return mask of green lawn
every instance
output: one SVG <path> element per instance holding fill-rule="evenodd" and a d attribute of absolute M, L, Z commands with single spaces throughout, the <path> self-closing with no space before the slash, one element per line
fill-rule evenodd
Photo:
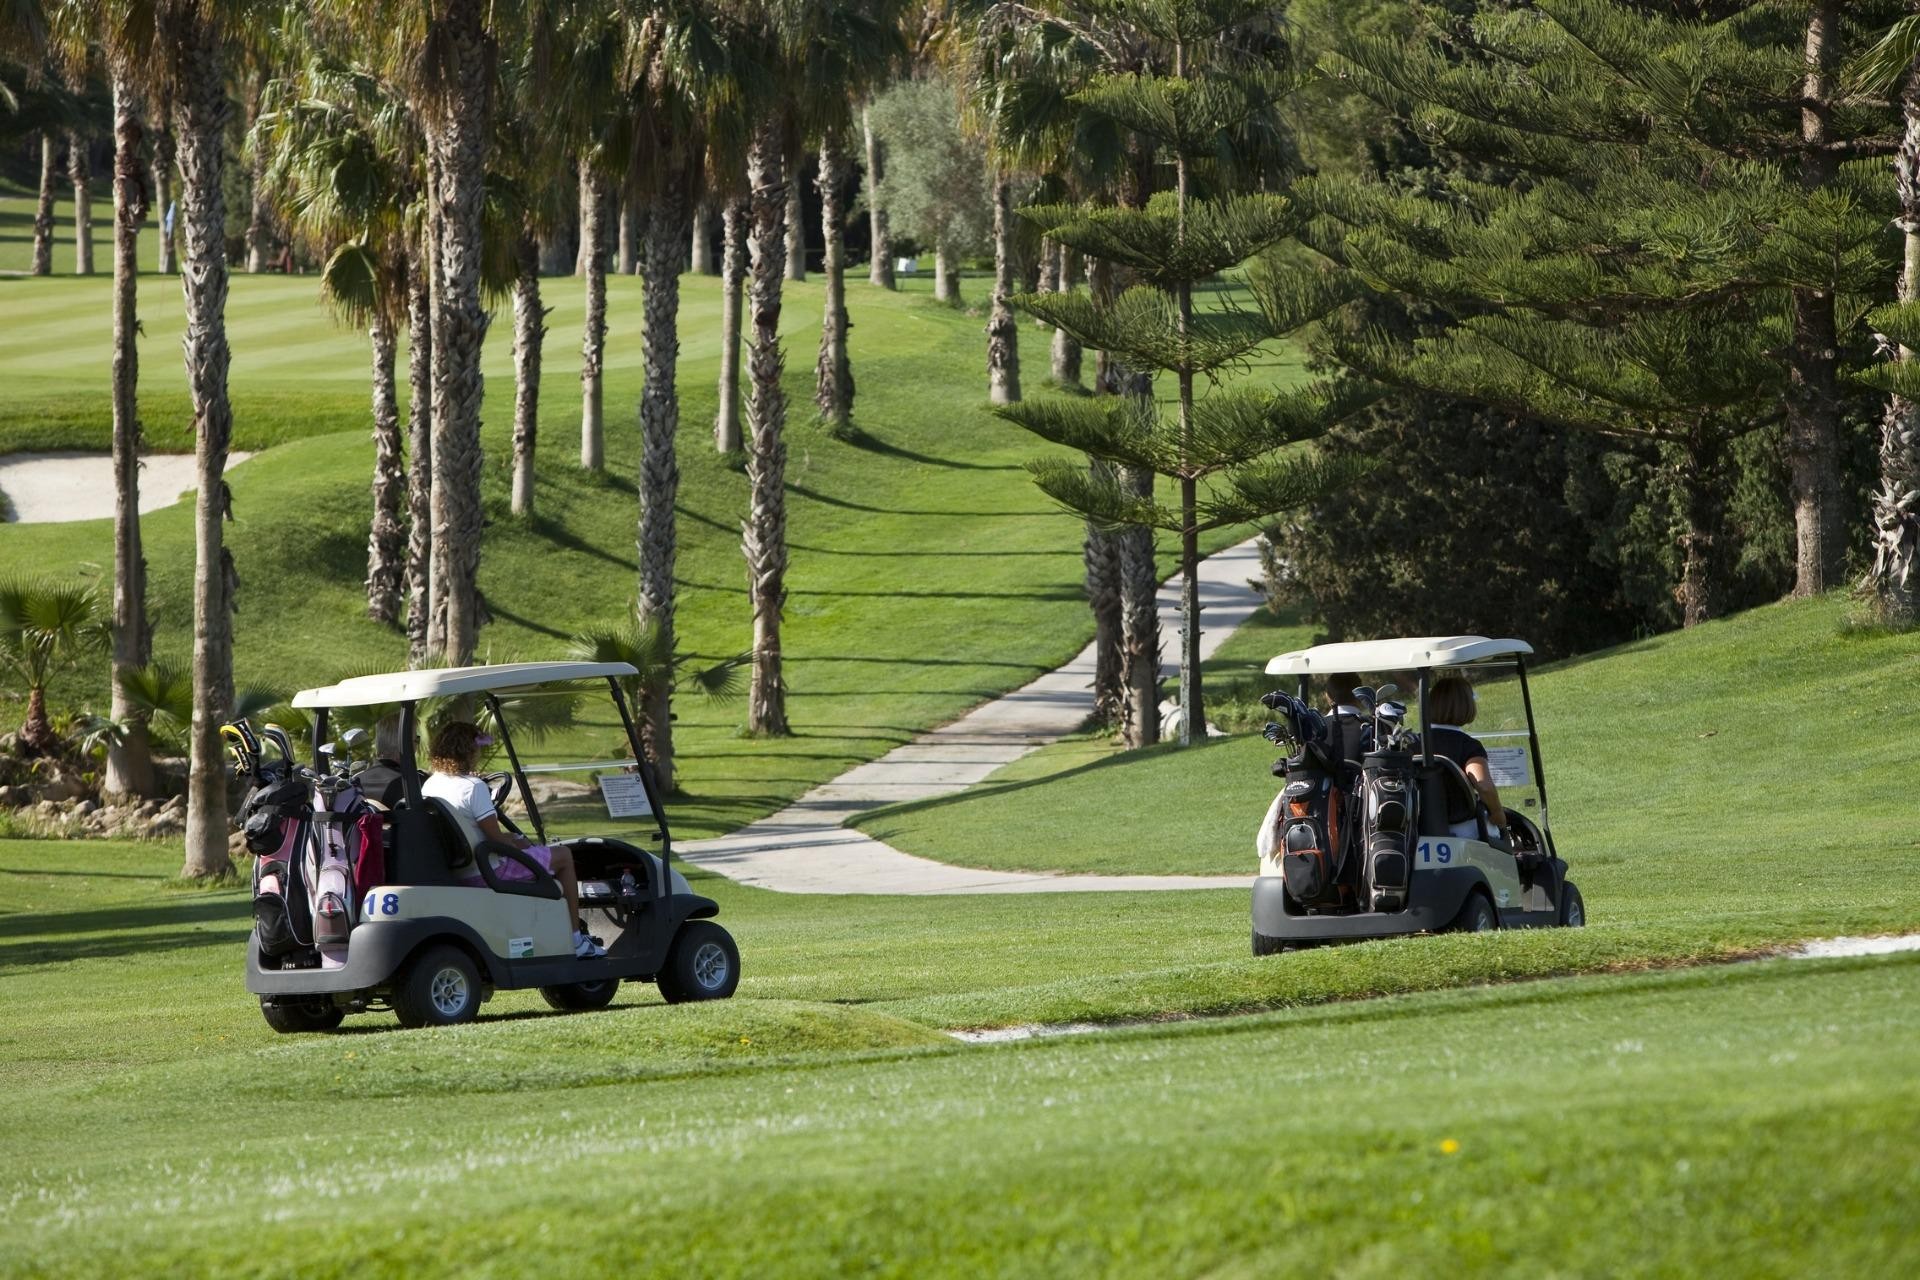
<path fill-rule="evenodd" d="M 1230 893 L 919 901 L 781 897 L 708 881 L 742 943 L 747 978 L 733 1002 L 665 1008 L 642 986 L 604 1014 L 528 1016 L 537 1001 L 504 994 L 476 1026 L 400 1033 L 386 1017 L 353 1019 L 343 1035 L 277 1040 L 240 989 L 241 895 L 162 890 L 170 851 L 106 843 L 0 842 L 0 1074 L 11 1100 L 0 1164 L 0 1274 L 517 1275 L 544 1268 L 649 1274 L 1093 1275 L 1526 1272 L 1775 1275 L 1906 1273 L 1920 1258 L 1907 1215 L 1920 1184 L 1914 1159 L 1920 959 L 1769 963 L 1448 991 L 1209 1023 L 1167 1024 L 1023 1045 L 961 1046 L 934 1032 L 959 1005 L 1032 1015 L 1034 984 L 1065 971 L 1139 987 L 1169 980 L 1168 964 L 1243 945 L 1243 905 Z M 1443 938 L 1211 965 L 1320 999 L 1367 971 L 1400 978 L 1437 957 L 1456 983 L 1538 935 Z"/>

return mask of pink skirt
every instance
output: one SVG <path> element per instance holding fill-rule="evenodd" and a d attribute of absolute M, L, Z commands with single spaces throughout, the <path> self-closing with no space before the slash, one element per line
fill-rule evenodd
<path fill-rule="evenodd" d="M 519 861 L 500 857 L 495 861 L 495 872 L 498 879 L 504 882 L 531 882 L 535 875 Z M 552 850 L 547 846 L 533 846 L 520 851 L 549 873 L 553 873 Z M 464 886 L 483 887 L 487 884 L 484 876 L 476 870 L 459 882 Z"/>

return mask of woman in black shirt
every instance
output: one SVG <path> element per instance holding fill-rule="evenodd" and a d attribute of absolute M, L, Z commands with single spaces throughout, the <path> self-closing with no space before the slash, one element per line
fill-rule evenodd
<path fill-rule="evenodd" d="M 1490 827 L 1503 831 L 1506 826 L 1504 810 L 1490 774 L 1486 749 L 1478 740 L 1466 733 L 1463 726 L 1471 723 L 1477 712 L 1475 693 L 1469 681 L 1459 676 L 1448 676 L 1437 681 L 1429 692 L 1428 709 L 1432 722 L 1425 727 L 1426 738 L 1435 754 L 1444 756 L 1458 764 L 1478 792 L 1488 811 Z"/>

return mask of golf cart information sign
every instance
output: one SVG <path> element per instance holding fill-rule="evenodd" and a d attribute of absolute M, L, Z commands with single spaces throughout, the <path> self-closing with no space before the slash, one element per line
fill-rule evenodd
<path fill-rule="evenodd" d="M 651 810 L 642 779 L 638 773 L 600 774 L 598 781 L 609 817 L 616 818 L 651 815 Z"/>
<path fill-rule="evenodd" d="M 1530 786 L 1532 782 L 1528 766 L 1528 753 L 1526 747 L 1487 747 L 1489 777 L 1497 788 L 1518 788 Z"/>

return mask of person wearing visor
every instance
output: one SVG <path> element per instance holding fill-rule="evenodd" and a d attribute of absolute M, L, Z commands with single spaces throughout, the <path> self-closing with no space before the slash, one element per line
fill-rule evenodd
<path fill-rule="evenodd" d="M 1483 744 L 1464 730 L 1477 715 L 1477 696 L 1470 682 L 1462 676 L 1447 676 L 1435 682 L 1429 694 L 1429 710 L 1433 722 L 1425 733 L 1435 755 L 1444 756 L 1460 766 L 1487 809 L 1489 826 L 1498 833 L 1506 831 L 1506 817 L 1496 787 L 1491 778 L 1487 753 Z M 1453 824 L 1452 835 L 1462 838 L 1476 838 L 1478 829 L 1476 820 Z"/>
<path fill-rule="evenodd" d="M 479 836 L 517 848 L 553 875 L 563 891 L 572 925 L 575 956 L 584 959 L 604 955 L 606 951 L 579 927 L 579 903 L 577 873 L 570 849 L 565 845 L 542 846 L 502 828 L 488 784 L 473 772 L 481 750 L 495 741 L 470 722 L 451 721 L 434 730 L 428 747 L 432 772 L 421 786 L 421 795 L 443 801 L 463 827 L 470 826 L 469 839 Z M 495 869 L 500 880 L 530 881 L 533 873 L 516 861 L 504 858 Z M 477 871 L 461 882 L 471 886 L 485 886 L 485 878 Z"/>

